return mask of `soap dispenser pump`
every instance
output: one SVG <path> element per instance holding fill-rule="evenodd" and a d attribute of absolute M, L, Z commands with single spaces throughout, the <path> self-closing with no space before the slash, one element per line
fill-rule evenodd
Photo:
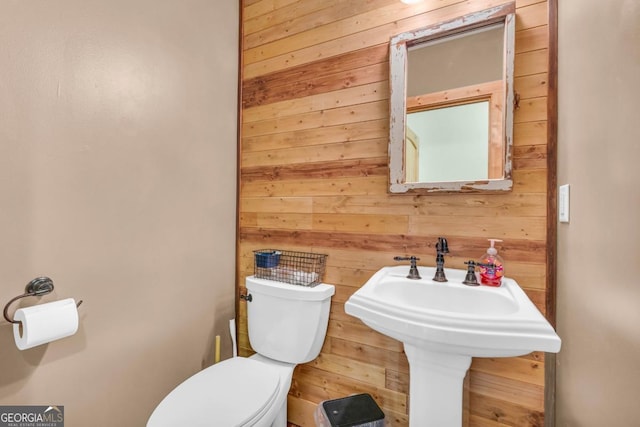
<path fill-rule="evenodd" d="M 504 274 L 503 259 L 498 255 L 498 251 L 495 247 L 495 242 L 502 242 L 502 240 L 496 239 L 488 239 L 490 243 L 490 246 L 485 254 L 481 258 L 477 264 L 479 278 L 482 285 L 497 287 L 501 285 L 501 281 Z"/>

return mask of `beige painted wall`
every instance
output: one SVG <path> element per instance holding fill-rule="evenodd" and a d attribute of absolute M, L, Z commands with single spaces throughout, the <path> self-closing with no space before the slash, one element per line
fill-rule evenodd
<path fill-rule="evenodd" d="M 640 424 L 640 363 L 640 222 L 640 125 L 638 107 L 640 95 L 640 4 L 637 0 L 561 0 L 559 8 L 559 184 L 571 184 L 571 216 L 569 224 L 558 224 L 558 287 L 557 326 L 564 345 L 558 357 L 557 425 L 561 427 L 631 426 Z"/>
<path fill-rule="evenodd" d="M 0 17 L 0 303 L 22 292 L 27 281 L 39 275 L 50 275 L 56 284 L 55 295 L 44 297 L 41 302 L 70 297 L 85 300 L 80 309 L 80 328 L 76 336 L 22 352 L 14 346 L 11 325 L 0 321 L 0 405 L 15 404 L 64 405 L 68 426 L 142 426 L 158 401 L 178 383 L 211 362 L 213 335 L 223 335 L 223 358 L 231 354 L 227 320 L 234 317 L 238 11 L 238 0 L 169 0 L 70 0 L 48 1 L 2 1 Z M 32 305 L 39 302 L 32 298 L 21 304 Z"/>

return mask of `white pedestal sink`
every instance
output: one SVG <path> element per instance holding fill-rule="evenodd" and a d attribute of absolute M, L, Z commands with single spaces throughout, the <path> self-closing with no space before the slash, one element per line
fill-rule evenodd
<path fill-rule="evenodd" d="M 415 280 L 406 278 L 409 266 L 383 267 L 344 303 L 346 313 L 359 318 L 372 329 L 403 342 L 410 368 L 410 408 L 409 419 L 411 427 L 459 427 L 462 422 L 462 394 L 463 380 L 473 357 L 509 357 L 527 354 L 533 351 L 558 352 L 562 342 L 551 326 L 514 280 L 503 277 L 502 286 L 497 288 L 482 286 L 473 287 L 462 284 L 466 271 L 446 268 L 447 282 L 433 282 L 435 267 L 417 267 L 423 279 Z"/>

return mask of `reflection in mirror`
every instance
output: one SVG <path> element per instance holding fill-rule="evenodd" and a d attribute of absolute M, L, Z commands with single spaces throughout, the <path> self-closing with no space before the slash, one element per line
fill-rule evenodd
<path fill-rule="evenodd" d="M 390 192 L 425 191 L 503 191 L 511 189 L 511 156 L 513 109 L 513 58 L 514 4 L 510 3 L 416 31 L 401 34 L 392 38 L 390 62 L 391 68 L 390 177 Z"/>
<path fill-rule="evenodd" d="M 485 179 L 489 177 L 488 159 L 489 101 L 480 101 L 471 103 L 411 113 L 407 115 L 407 138 L 412 141 L 404 149 L 420 153 L 412 156 L 406 150 L 405 154 L 407 167 L 406 182 L 434 182 L 464 180 L 472 181 Z M 460 125 L 459 121 L 464 121 L 464 126 Z"/>

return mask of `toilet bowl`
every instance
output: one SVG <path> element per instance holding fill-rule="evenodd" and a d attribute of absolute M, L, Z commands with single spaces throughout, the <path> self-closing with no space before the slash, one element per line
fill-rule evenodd
<path fill-rule="evenodd" d="M 231 358 L 203 370 L 184 381 L 166 396 L 155 409 L 147 423 L 147 427 L 204 426 L 227 427 L 286 427 L 287 417 L 287 398 L 295 365 L 313 360 L 319 353 L 325 338 L 329 315 L 330 299 L 336 290 L 332 285 L 320 284 L 312 288 L 255 278 L 251 276 L 246 279 L 246 287 L 251 296 L 247 304 L 247 316 L 250 344 L 258 352 L 249 358 L 241 357 Z"/>
<path fill-rule="evenodd" d="M 166 396 L 154 411 L 147 424 L 148 427 L 207 426 L 237 426 L 268 427 L 273 425 L 284 403 L 286 411 L 286 401 L 295 365 L 265 360 L 260 355 L 249 358 L 238 357 L 226 360 L 210 367 L 187 379 Z M 284 424 L 281 420 L 279 425 L 286 425 L 286 414 Z"/>

